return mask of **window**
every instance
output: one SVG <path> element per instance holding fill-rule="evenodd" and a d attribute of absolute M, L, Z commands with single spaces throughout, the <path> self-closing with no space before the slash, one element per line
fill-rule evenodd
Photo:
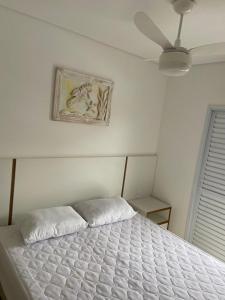
<path fill-rule="evenodd" d="M 196 181 L 196 187 L 194 193 L 192 206 L 190 216 L 190 221 L 188 238 L 190 242 L 207 252 L 224 261 L 225 261 L 225 108 L 218 108 L 209 110 L 209 121 L 206 130 L 204 145 L 200 159 L 200 165 Z"/>

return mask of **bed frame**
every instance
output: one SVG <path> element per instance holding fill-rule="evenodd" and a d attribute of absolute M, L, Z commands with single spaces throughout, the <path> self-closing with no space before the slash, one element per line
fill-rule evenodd
<path fill-rule="evenodd" d="M 98 197 L 123 196 L 128 200 L 150 195 L 152 191 L 157 158 L 156 155 L 122 155 L 120 156 L 86 156 L 68 157 L 24 158 L 0 159 L 0 189 L 1 193 L 0 197 L 5 201 L 0 201 L 3 211 L 5 208 L 5 218 L 8 214 L 8 225 L 10 225 L 24 214 L 32 209 L 63 205 L 68 205 L 76 201 L 84 200 Z M 0 285 L 0 300 L 6 300 L 1 283 Z M 2 218 L 0 206 L 0 220 Z"/>

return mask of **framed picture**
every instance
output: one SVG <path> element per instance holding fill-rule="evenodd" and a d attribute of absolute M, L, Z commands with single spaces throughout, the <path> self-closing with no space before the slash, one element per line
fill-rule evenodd
<path fill-rule="evenodd" d="M 71 122 L 75 122 L 91 124 L 109 125 L 111 108 L 111 101 L 113 86 L 113 82 L 109 80 L 76 71 L 69 70 L 67 69 L 57 68 L 56 73 L 55 90 L 53 110 L 53 120 Z"/>

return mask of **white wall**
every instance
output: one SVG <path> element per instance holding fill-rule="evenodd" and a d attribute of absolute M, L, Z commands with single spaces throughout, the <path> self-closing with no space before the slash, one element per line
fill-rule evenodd
<path fill-rule="evenodd" d="M 225 104 L 225 63 L 215 64 L 195 66 L 187 76 L 180 78 L 175 78 L 169 80 L 162 120 L 158 152 L 159 157 L 154 192 L 155 195 L 171 203 L 173 208 L 171 228 L 173 232 L 183 237 L 185 232 L 185 228 L 191 196 L 192 188 L 201 141 L 206 114 L 208 105 Z"/>
<path fill-rule="evenodd" d="M 106 46 L 46 23 L 4 8 L 0 7 L 0 42 L 1 46 L 0 65 L 0 157 L 52 156 L 117 154 L 130 153 L 156 153 L 159 133 L 161 113 L 164 100 L 166 81 L 158 72 L 156 65 L 142 61 L 136 57 Z M 55 66 L 64 66 L 68 68 L 75 69 L 105 77 L 113 80 L 115 84 L 112 101 L 112 113 L 109 127 L 67 123 L 51 121 L 51 113 L 54 71 Z M 10 174 L 11 170 L 11 164 L 6 166 L 6 162 L 2 161 L 4 167 L 0 168 L 0 183 L 5 186 L 0 191 L 0 221 L 5 222 L 8 210 L 9 190 Z"/>
<path fill-rule="evenodd" d="M 166 80 L 158 73 L 156 65 L 145 62 L 135 57 L 48 24 L 0 7 L 0 42 L 1 46 L 0 65 L 0 88 L 1 92 L 0 105 L 0 157 L 7 156 L 47 156 L 84 154 L 149 153 L 156 153 L 162 107 L 164 99 Z M 112 112 L 110 126 L 106 127 L 58 122 L 50 120 L 52 100 L 52 86 L 55 66 L 64 66 L 112 79 L 115 83 L 112 101 Z"/>
<path fill-rule="evenodd" d="M 156 65 L 144 62 L 135 57 L 48 24 L 0 7 L 0 42 L 1 46 L 0 65 L 0 88 L 1 92 L 0 103 L 0 157 L 21 156 L 48 156 L 86 154 L 156 153 L 157 147 L 161 115 L 167 81 L 158 73 Z M 225 104 L 225 64 L 215 64 L 194 67 L 187 77 L 168 80 L 169 82 L 161 127 L 160 140 L 158 149 L 159 159 L 154 192 L 157 196 L 170 202 L 173 206 L 172 225 L 171 229 L 183 237 L 193 181 L 205 116 L 208 104 Z M 112 102 L 112 115 L 109 127 L 102 127 L 51 121 L 52 87 L 55 66 L 63 66 L 102 76 L 113 80 L 115 84 Z M 3 195 L 0 191 L 0 212 L 8 208 L 7 197 L 9 189 Z M 5 174 L 0 174 L 0 178 L 4 178 Z"/>

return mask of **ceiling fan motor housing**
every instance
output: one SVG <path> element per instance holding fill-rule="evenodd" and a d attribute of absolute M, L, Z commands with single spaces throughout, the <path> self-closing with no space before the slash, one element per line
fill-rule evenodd
<path fill-rule="evenodd" d="M 190 70 L 192 62 L 191 55 L 189 52 L 185 51 L 181 51 L 174 49 L 171 51 L 165 51 L 161 54 L 159 62 L 159 69 L 164 75 L 171 76 L 182 76 L 184 75 Z"/>
<path fill-rule="evenodd" d="M 191 12 L 195 3 L 195 0 L 173 0 L 172 5 L 173 3 L 174 10 L 179 14 L 183 15 Z"/>

